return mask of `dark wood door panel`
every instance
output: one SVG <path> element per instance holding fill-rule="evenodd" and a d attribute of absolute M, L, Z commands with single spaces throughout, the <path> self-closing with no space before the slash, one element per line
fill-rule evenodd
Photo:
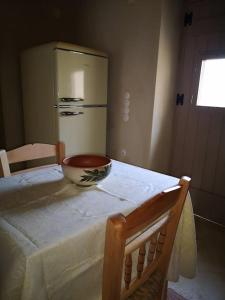
<path fill-rule="evenodd" d="M 177 93 L 184 94 L 184 104 L 175 107 L 174 130 L 174 145 L 171 163 L 171 174 L 178 177 L 185 175 L 192 177 L 191 190 L 195 212 L 204 217 L 225 225 L 225 108 L 219 108 L 196 106 L 197 93 L 201 67 L 201 62 L 205 55 L 225 55 L 225 1 L 222 5 L 221 1 L 208 1 L 187 1 L 187 6 L 193 13 L 193 22 L 191 26 L 185 26 L 183 33 L 177 84 Z"/>

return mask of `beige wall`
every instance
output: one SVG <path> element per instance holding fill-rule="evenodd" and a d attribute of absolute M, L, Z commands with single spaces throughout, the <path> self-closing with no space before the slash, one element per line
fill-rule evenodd
<path fill-rule="evenodd" d="M 179 48 L 179 41 L 182 25 L 182 1 L 178 0 L 171 0 L 169 1 L 163 0 L 162 8 L 160 32 L 159 47 L 156 79 L 153 114 L 151 136 L 151 141 L 149 151 L 149 155 L 148 168 L 162 172 L 169 172 L 172 146 L 172 138 L 173 122 L 176 93 L 176 85 L 177 67 Z"/>
<path fill-rule="evenodd" d="M 93 1 L 84 1 L 81 10 L 83 13 L 80 17 L 80 25 L 78 33 L 80 44 L 106 51 L 110 57 L 109 84 L 109 101 L 110 105 L 109 122 L 109 154 L 114 158 L 145 167 L 148 157 L 148 147 L 150 140 L 155 83 L 160 25 L 160 14 L 161 6 L 160 1 L 143 0 L 139 1 L 91 0 Z M 123 115 L 125 95 L 128 91 L 130 95 L 130 106 L 129 121 L 123 122 Z M 123 150 L 127 152 L 123 156 Z"/>
<path fill-rule="evenodd" d="M 181 13 L 182 1 L 178 0 L 164 0 L 160 1 L 142 0 L 137 1 L 93 0 L 90 5 L 89 1 L 84 2 L 82 9 L 83 14 L 79 23 L 83 26 L 79 28 L 78 35 L 82 44 L 101 49 L 109 53 L 110 57 L 109 90 L 110 107 L 109 122 L 109 154 L 117 159 L 163 172 L 169 172 L 170 156 L 171 156 L 173 115 L 175 104 L 175 89 L 180 31 L 182 27 Z M 127 122 L 123 121 L 124 98 L 127 91 L 130 95 L 130 116 Z"/>
<path fill-rule="evenodd" d="M 178 0 L 167 0 L 169 12 L 165 14 L 165 5 L 162 12 L 161 1 L 151 0 L 78 0 L 65 5 L 61 0 L 55 2 L 30 4 L 5 4 L 1 12 L 1 25 L 3 39 L 1 55 L 1 74 L 0 81 L 2 92 L 2 108 L 4 116 L 4 126 L 6 138 L 6 147 L 9 149 L 23 143 L 23 124 L 21 99 L 19 53 L 24 49 L 34 45 L 54 40 L 60 40 L 94 48 L 107 52 L 110 58 L 109 81 L 109 101 L 108 152 L 114 158 L 145 167 L 163 168 L 167 169 L 169 152 L 163 153 L 164 161 L 162 165 L 154 165 L 154 157 L 153 153 L 157 153 L 155 145 L 165 145 L 158 142 L 161 132 L 153 115 L 153 106 L 156 114 L 162 119 L 168 107 L 171 115 L 171 106 L 166 104 L 171 99 L 172 91 L 168 88 L 169 92 L 168 99 L 165 95 L 160 95 L 160 81 L 162 80 L 164 86 L 169 86 L 174 83 L 174 76 L 170 77 L 176 65 L 175 59 L 176 53 L 172 54 L 178 43 L 175 26 L 176 27 Z M 130 95 L 129 119 L 126 123 L 123 119 L 124 103 L 126 93 Z M 162 67 L 165 61 L 169 68 L 168 73 L 165 77 L 160 75 Z M 159 111 L 158 104 L 154 104 L 154 98 L 158 102 L 165 102 L 164 108 Z M 167 138 L 170 142 L 171 131 L 169 129 Z M 172 1 L 175 12 L 169 7 Z M 153 144 L 149 144 L 153 135 Z M 6 22 L 11 19 L 14 22 Z M 166 57 L 162 54 L 166 52 Z"/>

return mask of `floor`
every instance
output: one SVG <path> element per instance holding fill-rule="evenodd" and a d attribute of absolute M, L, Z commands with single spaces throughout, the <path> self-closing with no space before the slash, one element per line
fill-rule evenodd
<path fill-rule="evenodd" d="M 169 287 L 173 289 L 178 293 L 183 296 L 188 300 L 225 300 L 225 228 L 219 226 L 213 223 L 203 220 L 205 219 L 196 218 L 196 229 L 198 252 L 198 257 L 197 274 L 195 278 L 191 280 L 189 279 L 181 278 L 178 283 L 169 283 Z"/>
<path fill-rule="evenodd" d="M 170 288 L 168 288 L 167 293 L 167 299 L 165 300 L 186 300 L 185 298 L 179 295 L 173 290 Z"/>

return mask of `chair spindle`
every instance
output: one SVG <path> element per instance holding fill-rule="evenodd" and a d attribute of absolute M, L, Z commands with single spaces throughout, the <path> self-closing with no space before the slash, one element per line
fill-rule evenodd
<path fill-rule="evenodd" d="M 126 289 L 129 289 L 129 286 L 131 281 L 132 265 L 132 254 L 128 254 L 127 256 L 126 254 L 125 263 L 125 272 L 124 276 L 125 286 Z"/>
<path fill-rule="evenodd" d="M 148 265 L 149 265 L 153 262 L 155 254 L 155 252 L 157 244 L 157 234 L 155 234 L 151 237 L 150 242 L 148 254 L 147 261 Z"/>
<path fill-rule="evenodd" d="M 166 226 L 163 226 L 160 231 L 158 238 L 157 246 L 156 251 L 156 258 L 158 258 L 161 254 L 163 249 L 164 241 L 165 243 L 166 233 Z"/>
<path fill-rule="evenodd" d="M 143 271 L 145 259 L 146 250 L 146 246 L 144 242 L 139 249 L 138 261 L 137 268 L 137 277 L 140 278 L 141 278 L 142 273 Z"/>

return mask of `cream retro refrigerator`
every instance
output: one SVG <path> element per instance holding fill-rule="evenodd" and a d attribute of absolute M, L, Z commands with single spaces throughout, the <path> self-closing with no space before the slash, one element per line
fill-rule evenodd
<path fill-rule="evenodd" d="M 55 42 L 32 48 L 23 52 L 21 60 L 23 102 L 25 135 L 25 139 L 26 143 L 42 142 L 43 143 L 55 143 L 62 140 L 66 146 L 66 155 L 85 153 L 105 154 L 106 148 L 106 129 L 107 107 L 107 85 L 108 59 L 105 53 L 74 45 L 59 42 Z"/>

